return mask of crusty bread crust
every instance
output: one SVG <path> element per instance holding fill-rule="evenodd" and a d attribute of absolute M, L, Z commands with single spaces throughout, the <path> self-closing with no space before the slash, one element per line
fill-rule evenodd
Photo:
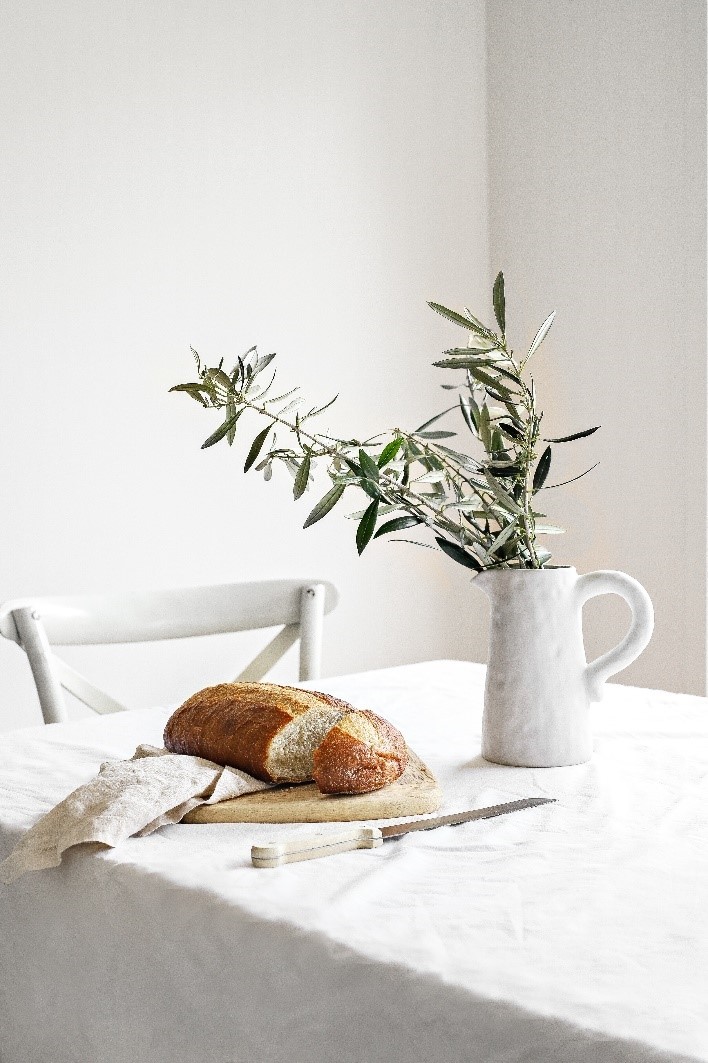
<path fill-rule="evenodd" d="M 402 734 L 387 721 L 368 710 L 353 710 L 332 727 L 314 753 L 314 779 L 321 793 L 364 793 L 379 789 L 400 777 L 408 764 L 408 752 Z"/>
<path fill-rule="evenodd" d="M 327 694 L 269 683 L 226 683 L 206 688 L 196 693 L 174 712 L 166 724 L 163 739 L 166 748 L 172 752 L 193 755 L 241 769 L 262 780 L 300 782 L 312 779 L 312 753 L 328 727 L 321 725 L 313 729 L 309 724 L 312 717 L 321 721 L 323 716 L 330 727 L 345 714 L 352 711 L 352 706 Z M 299 737 L 298 754 L 300 771 L 288 772 L 287 760 L 282 757 L 270 758 L 274 740 L 286 729 Z M 301 747 L 309 734 L 311 746 L 309 753 Z"/>

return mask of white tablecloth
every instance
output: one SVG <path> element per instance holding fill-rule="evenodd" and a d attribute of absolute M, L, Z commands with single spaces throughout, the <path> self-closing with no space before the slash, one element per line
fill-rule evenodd
<path fill-rule="evenodd" d="M 475 824 L 414 834 L 383 846 L 268 871 L 250 866 L 250 844 L 290 831 L 312 834 L 313 826 L 176 825 L 110 850 L 86 846 L 67 855 L 61 868 L 28 875 L 0 891 L 0 1060 L 4 1063 L 328 1063 L 585 1063 L 708 1060 L 708 711 L 704 699 L 611 685 L 602 704 L 594 708 L 595 756 L 588 765 L 556 769 L 517 769 L 489 765 L 479 757 L 483 667 L 459 662 L 435 662 L 325 680 L 316 686 L 390 718 L 438 776 L 449 812 L 534 795 L 558 797 L 558 803 Z M 14 732 L 0 739 L 0 859 L 43 812 L 89 778 L 107 757 L 128 757 L 139 742 L 158 743 L 168 711 L 155 709 Z"/>

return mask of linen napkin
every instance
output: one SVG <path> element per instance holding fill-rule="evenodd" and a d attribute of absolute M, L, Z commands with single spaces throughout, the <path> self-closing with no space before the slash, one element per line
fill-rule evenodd
<path fill-rule="evenodd" d="M 29 871 L 59 866 L 63 852 L 70 847 L 86 842 L 98 842 L 114 847 L 128 837 L 148 835 L 164 824 L 178 823 L 191 809 L 203 804 L 210 804 L 269 788 L 272 784 L 257 779 L 238 769 L 223 766 L 198 757 L 171 753 L 167 750 L 147 745 L 139 745 L 130 760 L 103 763 L 96 778 L 77 788 L 39 820 L 23 837 L 10 854 L 0 865 L 0 882 L 8 884 Z"/>

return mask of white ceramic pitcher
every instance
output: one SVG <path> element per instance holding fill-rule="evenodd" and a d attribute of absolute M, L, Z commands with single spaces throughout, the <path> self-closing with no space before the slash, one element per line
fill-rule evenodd
<path fill-rule="evenodd" d="M 574 567 L 533 570 L 499 569 L 482 571 L 473 582 L 488 595 L 491 603 L 489 650 L 482 735 L 482 756 L 489 761 L 516 766 L 545 767 L 579 764 L 589 760 L 593 751 L 588 706 L 602 697 L 604 681 L 636 659 L 651 639 L 654 619 L 652 603 L 645 589 L 634 579 L 620 571 L 596 571 L 579 577 Z M 629 630 L 619 645 L 587 665 L 582 632 L 582 606 L 589 598 L 606 593 L 618 594 L 628 602 L 633 614 Z"/>

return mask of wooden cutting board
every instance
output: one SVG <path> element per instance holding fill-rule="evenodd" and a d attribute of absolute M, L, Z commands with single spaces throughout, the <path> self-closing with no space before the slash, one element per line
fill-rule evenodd
<path fill-rule="evenodd" d="M 416 754 L 409 750 L 409 763 L 403 775 L 396 781 L 377 791 L 359 795 L 325 795 L 320 793 L 314 783 L 280 787 L 245 795 L 211 805 L 199 806 L 185 816 L 183 822 L 193 823 L 238 822 L 272 823 L 350 821 L 403 818 L 437 811 L 442 802 L 442 793 L 432 773 Z"/>

